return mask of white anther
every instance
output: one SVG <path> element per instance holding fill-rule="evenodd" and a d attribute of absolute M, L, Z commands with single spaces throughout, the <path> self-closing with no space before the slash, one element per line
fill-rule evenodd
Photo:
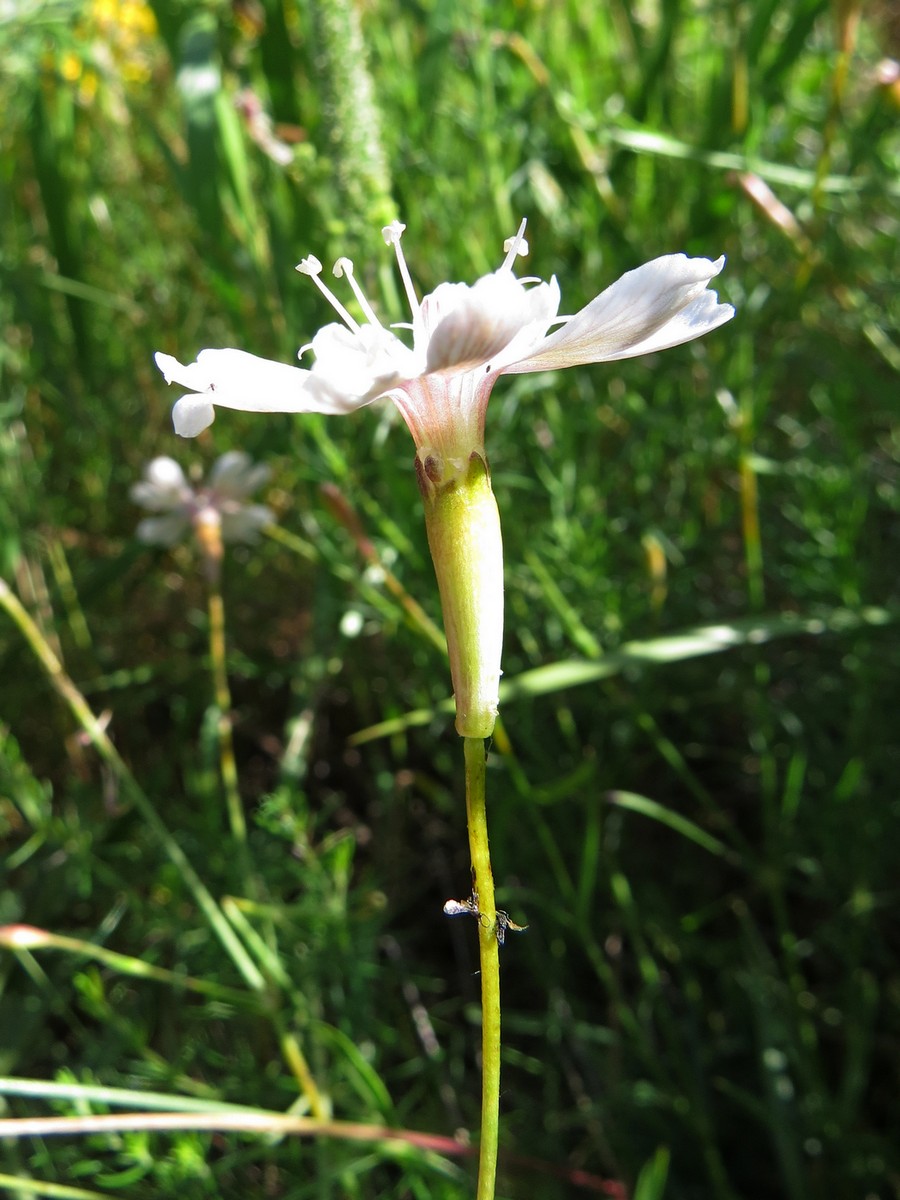
<path fill-rule="evenodd" d="M 517 256 L 527 255 L 528 251 L 528 244 L 524 237 L 527 219 L 523 219 L 515 236 L 506 240 L 503 245 L 506 256 L 500 270 L 510 269 L 513 262 Z"/>
<path fill-rule="evenodd" d="M 354 332 L 359 329 L 359 324 L 322 281 L 320 275 L 322 268 L 321 262 L 314 256 L 309 256 L 301 261 L 295 269 L 310 277 L 320 291 L 332 306 L 347 326 Z"/>
<path fill-rule="evenodd" d="M 407 226 L 396 219 L 382 229 L 382 234 L 387 245 L 396 245 L 399 241 Z"/>
<path fill-rule="evenodd" d="M 320 274 L 323 268 L 321 262 L 314 256 L 309 256 L 301 261 L 295 268 L 298 272 L 314 277 Z"/>

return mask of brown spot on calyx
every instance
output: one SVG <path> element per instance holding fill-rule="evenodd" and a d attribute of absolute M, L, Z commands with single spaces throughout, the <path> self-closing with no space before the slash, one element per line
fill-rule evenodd
<path fill-rule="evenodd" d="M 442 475 L 437 466 L 438 460 L 429 454 L 424 459 L 417 454 L 415 460 L 415 468 L 418 488 L 421 496 L 426 503 L 432 502 L 442 489 L 441 484 Z"/>
<path fill-rule="evenodd" d="M 417 453 L 414 463 L 418 487 L 423 497 L 427 495 L 429 491 L 429 486 L 422 461 L 421 461 Z"/>
<path fill-rule="evenodd" d="M 467 481 L 472 482 L 480 477 L 488 481 L 489 487 L 490 471 L 486 456 L 480 450 L 472 450 L 467 459 L 445 459 L 442 455 L 435 453 L 416 453 L 415 465 L 418 487 L 422 496 L 427 499 L 453 492 Z"/>
<path fill-rule="evenodd" d="M 442 482 L 444 473 L 442 460 L 436 455 L 430 454 L 424 458 L 423 468 L 425 473 L 430 481 L 434 484 L 439 484 Z"/>

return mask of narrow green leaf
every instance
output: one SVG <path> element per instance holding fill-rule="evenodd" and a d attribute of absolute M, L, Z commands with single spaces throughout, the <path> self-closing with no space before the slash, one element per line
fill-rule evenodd
<path fill-rule="evenodd" d="M 105 1200 L 109 1196 L 108 1192 L 97 1192 L 42 1180 L 25 1178 L 20 1175 L 15 1176 L 0 1174 L 0 1188 L 9 1188 L 9 1195 L 26 1194 L 43 1197 L 53 1198 L 53 1200 Z"/>
<path fill-rule="evenodd" d="M 594 661 L 568 660 L 537 668 L 501 682 L 500 705 L 528 696 L 544 695 L 610 678 L 628 667 L 663 665 L 750 645 L 761 645 L 773 640 L 790 636 L 848 632 L 865 627 L 877 628 L 897 623 L 900 613 L 892 609 L 869 607 L 860 610 L 836 609 L 813 618 L 790 614 L 745 618 L 687 629 L 679 633 L 644 641 L 630 642 Z M 359 731 L 350 740 L 353 745 L 396 734 L 406 728 L 428 724 L 438 713 L 453 712 L 452 701 L 448 700 L 430 709 L 419 709 Z"/>
<path fill-rule="evenodd" d="M 670 1151 L 665 1147 L 660 1147 L 652 1159 L 642 1169 L 633 1194 L 633 1200 L 661 1200 L 664 1192 L 667 1179 L 670 1159 Z"/>
<path fill-rule="evenodd" d="M 728 857 L 729 849 L 718 839 L 702 830 L 692 821 L 651 799 L 632 792 L 612 791 L 607 794 L 606 799 L 618 807 L 642 814 L 670 828 L 711 853 L 721 857 Z"/>

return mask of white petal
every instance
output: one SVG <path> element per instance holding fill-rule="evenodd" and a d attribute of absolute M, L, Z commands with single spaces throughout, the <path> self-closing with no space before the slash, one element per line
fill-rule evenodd
<path fill-rule="evenodd" d="M 251 543 L 257 541 L 261 530 L 275 521 L 275 513 L 266 506 L 258 505 L 243 506 L 234 513 L 222 513 L 222 538 L 227 542 L 242 542 Z"/>
<path fill-rule="evenodd" d="M 181 436 L 194 436 L 213 422 L 215 405 L 244 411 L 267 412 L 330 412 L 347 410 L 335 408 L 335 398 L 318 387 L 309 387 L 312 372 L 259 357 L 237 349 L 203 349 L 194 363 L 185 365 L 168 355 L 157 353 L 154 359 L 168 382 L 177 382 L 195 392 L 177 401 L 172 414 L 176 430 Z"/>
<path fill-rule="evenodd" d="M 480 278 L 471 288 L 461 284 L 440 286 L 423 301 L 421 308 L 421 328 L 428 336 L 426 372 L 468 370 L 493 361 L 526 329 L 538 322 L 543 323 L 536 336 L 539 341 L 557 312 L 558 290 L 547 284 L 528 289 L 506 269 Z"/>
<path fill-rule="evenodd" d="M 319 412 L 345 413 L 366 405 L 387 392 L 402 379 L 413 377 L 419 373 L 410 350 L 394 335 L 380 326 L 366 325 L 354 331 L 335 323 L 324 326 L 313 338 L 312 348 L 316 358 L 311 374 L 309 389 L 316 397 Z"/>
<path fill-rule="evenodd" d="M 249 455 L 241 451 L 230 451 L 221 456 L 214 465 L 208 477 L 208 484 L 219 497 L 239 500 L 249 495 L 268 480 L 271 471 L 264 465 L 254 465 Z"/>
<path fill-rule="evenodd" d="M 182 437 L 195 437 L 214 422 L 215 412 L 214 407 L 206 395 L 186 395 L 179 399 L 173 407 L 172 416 L 175 432 Z"/>
<path fill-rule="evenodd" d="M 159 456 L 146 465 L 144 472 L 144 478 L 130 488 L 130 497 L 134 503 L 148 510 L 161 512 L 179 507 L 190 499 L 191 491 L 180 465 L 168 456 Z"/>
<path fill-rule="evenodd" d="M 155 356 L 157 364 L 169 383 L 176 382 L 193 391 L 210 393 L 210 401 L 216 405 L 248 411 L 307 411 L 302 388 L 310 373 L 302 369 L 259 357 L 237 349 L 203 349 L 195 362 L 185 366 L 170 356 L 161 354 Z"/>
<path fill-rule="evenodd" d="M 715 292 L 708 290 L 644 341 L 619 354 L 609 357 L 604 361 L 610 361 L 649 354 L 676 346 L 696 339 L 717 328 L 733 318 L 735 311 L 731 305 L 719 303 Z"/>
<path fill-rule="evenodd" d="M 720 272 L 725 262 L 724 256 L 715 261 L 676 254 L 661 257 L 625 274 L 543 342 L 535 354 L 506 368 L 509 373 L 531 372 L 589 363 L 619 360 L 667 348 L 699 337 L 731 319 L 735 310 L 729 305 L 719 304 L 715 292 L 707 289 L 707 283 Z"/>
<path fill-rule="evenodd" d="M 176 492 L 161 489 L 149 481 L 143 480 L 133 485 L 130 490 L 130 497 L 133 503 L 150 511 L 165 511 L 180 506 L 182 497 Z"/>
<path fill-rule="evenodd" d="M 471 290 L 469 285 L 462 283 L 452 283 L 446 282 L 437 286 L 434 291 L 424 297 L 414 318 L 416 346 L 419 346 L 420 338 L 424 344 L 433 336 L 439 324 L 465 303 L 467 293 Z"/>
<path fill-rule="evenodd" d="M 491 368 L 500 371 L 504 370 L 505 364 L 518 362 L 532 353 L 543 343 L 550 325 L 556 320 L 560 299 L 560 291 L 558 283 L 554 275 L 548 283 L 542 283 L 530 290 L 529 296 L 533 297 L 537 294 L 540 298 L 540 304 L 535 304 L 535 318 L 518 333 L 505 348 L 491 363 Z"/>
<path fill-rule="evenodd" d="M 239 450 L 232 450 L 221 455 L 214 464 L 209 475 L 209 482 L 220 482 L 241 477 L 250 465 L 252 461 L 249 455 Z"/>
<path fill-rule="evenodd" d="M 184 473 L 181 467 L 175 460 L 168 456 L 158 456 L 152 460 L 145 469 L 145 478 L 151 483 L 159 487 L 166 488 L 183 487 L 186 483 Z"/>
<path fill-rule="evenodd" d="M 183 372 L 188 370 L 173 357 L 157 351 L 154 355 L 154 360 L 158 368 L 163 374 L 168 384 L 171 384 Z"/>
<path fill-rule="evenodd" d="M 181 513 L 172 513 L 165 516 L 144 519 L 138 524 L 136 532 L 139 539 L 147 544 L 166 546 L 171 546 L 180 540 L 189 528 L 190 524 L 186 516 Z"/>

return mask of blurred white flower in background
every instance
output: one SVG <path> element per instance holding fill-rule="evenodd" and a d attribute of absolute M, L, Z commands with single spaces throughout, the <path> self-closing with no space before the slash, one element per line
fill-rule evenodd
<path fill-rule="evenodd" d="M 268 466 L 253 463 L 249 456 L 240 451 L 231 451 L 221 456 L 215 463 L 206 480 L 192 485 L 176 460 L 166 456 L 157 457 L 146 465 L 143 479 L 132 487 L 130 497 L 137 506 L 158 515 L 144 518 L 137 527 L 137 537 L 147 544 L 171 546 L 183 539 L 189 531 L 196 534 L 205 552 L 216 553 L 216 543 L 227 542 L 251 543 L 258 540 L 261 529 L 275 521 L 274 512 L 264 505 L 246 503 L 247 498 L 268 480 L 270 474 Z"/>

